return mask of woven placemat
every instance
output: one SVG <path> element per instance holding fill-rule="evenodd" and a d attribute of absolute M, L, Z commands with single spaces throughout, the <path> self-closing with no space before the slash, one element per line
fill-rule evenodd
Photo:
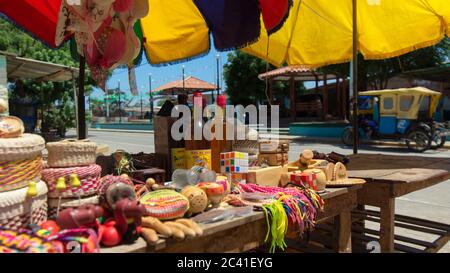
<path fill-rule="evenodd" d="M 327 181 L 326 187 L 345 187 L 363 184 L 367 182 L 363 179 L 355 178 L 346 178 L 348 179 L 344 179 L 335 181 Z"/>

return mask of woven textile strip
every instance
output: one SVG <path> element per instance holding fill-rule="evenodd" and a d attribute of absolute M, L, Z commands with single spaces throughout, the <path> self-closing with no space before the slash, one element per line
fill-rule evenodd
<path fill-rule="evenodd" d="M 96 193 L 98 186 L 101 173 L 101 166 L 94 164 L 88 166 L 82 167 L 60 168 L 50 168 L 42 170 L 42 179 L 47 183 L 49 190 L 49 197 L 55 198 L 60 196 L 64 198 L 71 197 L 86 196 L 91 195 Z M 81 182 L 81 188 L 74 188 L 70 187 L 70 174 L 76 174 Z M 59 192 L 56 189 L 56 184 L 59 177 L 64 177 L 66 184 L 66 190 Z"/>
<path fill-rule="evenodd" d="M 48 211 L 47 207 L 47 203 L 45 203 L 37 209 L 31 211 L 31 216 L 30 214 L 30 212 L 7 219 L 0 220 L 0 227 L 7 229 L 14 230 L 18 230 L 22 228 L 25 228 L 32 222 L 34 224 L 38 224 L 38 225 L 46 221 L 47 219 L 47 215 Z M 31 217 L 31 222 L 30 221 L 30 217 Z"/>
<path fill-rule="evenodd" d="M 23 187 L 27 185 L 29 181 L 35 181 L 40 179 L 42 169 L 43 165 L 41 156 L 32 159 L 16 161 L 0 161 L 0 191 L 5 190 L 10 190 L 19 188 Z M 14 185 L 19 184 L 21 185 Z"/>

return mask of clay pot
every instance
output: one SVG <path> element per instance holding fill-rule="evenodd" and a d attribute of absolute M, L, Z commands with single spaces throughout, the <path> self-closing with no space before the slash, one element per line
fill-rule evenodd
<path fill-rule="evenodd" d="M 208 204 L 208 199 L 207 195 L 204 190 L 201 189 L 195 186 L 185 186 L 181 192 L 181 194 L 185 196 L 189 201 L 189 209 L 187 212 L 188 215 L 190 215 L 202 212 L 207 208 Z"/>
<path fill-rule="evenodd" d="M 198 187 L 206 192 L 207 196 L 213 207 L 218 207 L 222 201 L 224 196 L 225 196 L 225 192 L 223 186 L 219 184 L 215 183 L 200 183 L 196 186 Z"/>

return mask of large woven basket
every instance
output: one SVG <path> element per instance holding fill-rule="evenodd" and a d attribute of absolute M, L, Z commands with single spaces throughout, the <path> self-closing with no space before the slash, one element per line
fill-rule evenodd
<path fill-rule="evenodd" d="M 32 181 L 36 182 L 40 181 L 43 164 L 42 159 L 40 155 L 39 155 L 32 159 L 29 159 L 13 161 L 0 161 L 0 192 L 8 191 L 18 189 L 25 187 Z"/>
<path fill-rule="evenodd" d="M 47 194 L 48 190 L 46 185 L 42 180 L 36 184 L 38 195 L 32 198 L 28 198 L 27 195 L 28 188 L 24 188 L 12 191 L 0 193 L 0 227 L 7 229 L 16 230 L 27 227 L 30 223 L 39 224 L 47 220 Z"/>
<path fill-rule="evenodd" d="M 15 138 L 0 138 L 0 160 L 15 161 L 25 160 L 29 159 L 33 159 L 37 157 L 42 155 L 42 152 L 45 148 L 45 140 L 41 136 L 32 134 L 23 134 L 22 136 Z"/>
<path fill-rule="evenodd" d="M 48 196 L 51 198 L 63 197 L 64 198 L 81 197 L 90 196 L 96 193 L 99 183 L 101 172 L 101 166 L 94 164 L 87 166 L 74 167 L 62 168 L 47 168 L 42 171 L 42 179 L 47 183 L 49 190 Z M 70 174 L 76 174 L 81 182 L 81 188 L 72 188 L 70 185 Z M 66 189 L 60 192 L 56 190 L 57 179 L 61 177 L 64 177 L 66 184 Z"/>
<path fill-rule="evenodd" d="M 159 190 L 150 192 L 142 196 L 139 201 L 145 206 L 145 215 L 154 217 L 158 219 L 164 220 L 168 220 L 183 217 L 185 213 L 189 210 L 189 200 L 183 195 L 173 190 Z"/>
<path fill-rule="evenodd" d="M 77 198 L 62 198 L 60 204 L 60 211 L 67 208 L 77 208 L 82 205 L 89 204 L 95 204 L 95 205 L 99 204 L 99 197 L 96 195 L 88 197 L 79 199 Z M 49 198 L 48 201 L 48 218 L 51 219 L 55 219 L 57 215 L 58 211 L 57 212 L 58 206 L 59 198 Z"/>
<path fill-rule="evenodd" d="M 63 140 L 63 141 L 47 143 L 48 156 L 47 165 L 50 167 L 65 167 L 82 166 L 87 165 L 94 164 L 96 160 L 96 154 L 97 144 L 88 140 Z"/>

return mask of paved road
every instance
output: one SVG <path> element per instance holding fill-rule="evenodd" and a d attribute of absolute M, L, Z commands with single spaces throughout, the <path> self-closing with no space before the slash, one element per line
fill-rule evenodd
<path fill-rule="evenodd" d="M 426 189 L 409 194 L 397 199 L 396 206 L 396 212 L 400 214 L 414 216 L 419 216 L 426 219 L 450 224 L 450 180 Z M 143 152 L 149 153 L 154 152 L 154 135 L 151 133 L 136 133 L 114 132 L 90 131 L 89 138 L 98 143 L 107 144 L 110 148 L 110 152 L 120 148 L 132 153 Z M 334 144 L 326 144 L 314 142 L 303 142 L 293 141 L 290 146 L 289 159 L 291 161 L 297 159 L 300 152 L 306 149 L 313 149 L 321 152 L 328 153 L 332 151 L 345 154 L 351 154 L 352 150 L 350 148 Z M 406 148 L 396 147 L 384 147 L 386 146 L 372 147 L 364 146 L 359 150 L 363 153 L 379 153 L 405 155 L 405 154 L 418 155 L 413 153 L 409 153 Z M 431 150 L 419 155 L 431 157 L 450 157 L 450 150 Z M 430 236 L 419 233 L 412 233 L 415 238 L 431 239 Z M 440 251 L 450 253 L 450 242 Z M 405 234 L 409 232 L 398 230 Z M 378 228 L 376 225 L 370 228 Z"/>

